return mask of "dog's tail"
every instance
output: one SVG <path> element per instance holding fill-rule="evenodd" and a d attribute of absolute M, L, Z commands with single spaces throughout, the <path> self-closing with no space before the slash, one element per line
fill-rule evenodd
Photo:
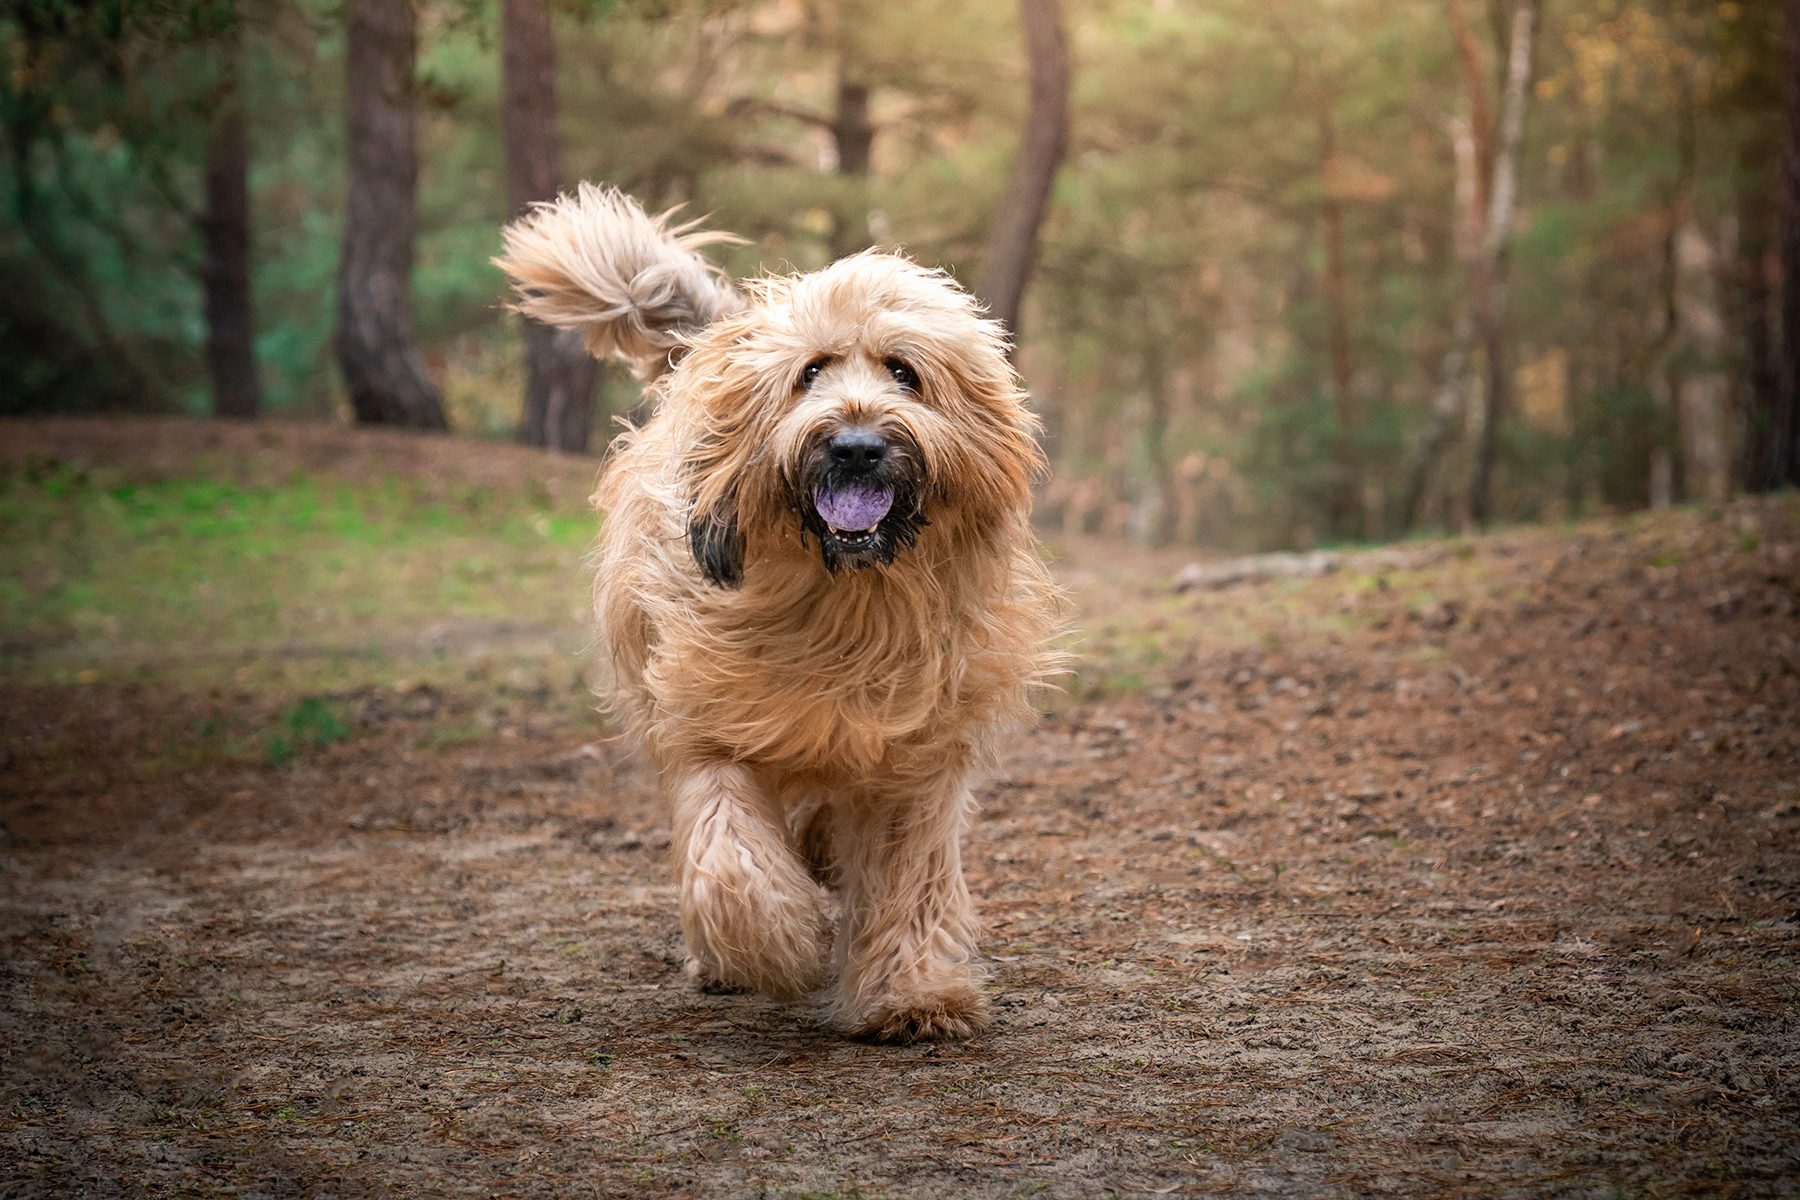
<path fill-rule="evenodd" d="M 673 354 L 688 336 L 745 304 L 719 271 L 694 251 L 706 245 L 742 241 L 730 233 L 698 230 L 693 222 L 671 226 L 669 212 L 653 218 L 624 193 L 583 183 L 575 193 L 539 205 L 504 230 L 504 256 L 494 259 L 519 293 L 515 309 L 544 323 L 583 332 L 588 350 L 597 357 L 615 356 L 629 363 L 639 380 L 653 380 L 671 367 Z"/>

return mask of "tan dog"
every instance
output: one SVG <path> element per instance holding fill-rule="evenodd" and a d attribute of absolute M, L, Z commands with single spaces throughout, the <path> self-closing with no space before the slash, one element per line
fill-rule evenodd
<path fill-rule="evenodd" d="M 504 268 L 530 317 L 585 332 L 592 352 L 628 360 L 657 398 L 653 417 L 616 439 L 596 499 L 605 514 L 596 561 L 595 610 L 629 724 L 658 764 L 673 802 L 673 851 L 690 971 L 702 985 L 751 988 L 794 998 L 821 984 L 832 937 L 822 913 L 820 879 L 839 887 L 833 1018 L 849 1033 L 886 1040 L 972 1036 L 990 1019 L 974 957 L 976 923 L 959 856 L 974 774 L 990 761 L 998 733 L 1030 716 L 1027 691 L 1053 669 L 1057 603 L 1028 526 L 1029 485 L 1043 460 L 1002 332 L 949 277 L 893 255 L 865 252 L 814 273 L 729 286 L 693 250 L 729 238 L 650 218 L 622 194 L 589 187 L 539 208 L 506 231 Z"/>

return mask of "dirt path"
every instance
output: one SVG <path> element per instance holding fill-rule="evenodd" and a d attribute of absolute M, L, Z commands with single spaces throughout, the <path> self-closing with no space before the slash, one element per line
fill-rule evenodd
<path fill-rule="evenodd" d="M 361 735 L 278 766 L 172 762 L 155 749 L 200 706 L 233 702 L 136 686 L 5 688 L 0 908 L 0 1194 L 869 1196 L 1795 1194 L 1800 1180 L 1800 510 L 1791 500 L 1562 535 L 1517 534 L 1302 583 L 1281 580 L 1173 595 L 1163 577 L 1083 576 L 1093 642 L 1115 655 L 1153 644 L 1140 680 L 1063 702 L 988 789 L 970 853 L 1001 1017 L 996 1033 L 970 1046 L 870 1048 L 822 1032 L 815 1008 L 691 993 L 682 984 L 663 815 L 648 777 L 604 732 L 533 721 L 529 702 L 496 736 L 426 749 L 420 723 L 450 698 L 370 691 Z"/>

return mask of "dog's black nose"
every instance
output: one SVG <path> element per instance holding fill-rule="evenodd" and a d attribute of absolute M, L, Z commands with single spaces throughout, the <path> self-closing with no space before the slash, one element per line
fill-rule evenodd
<path fill-rule="evenodd" d="M 879 465 L 887 454 L 887 442 L 880 434 L 868 429 L 852 428 L 841 432 L 832 437 L 827 445 L 827 451 L 834 464 L 854 470 L 869 470 Z"/>

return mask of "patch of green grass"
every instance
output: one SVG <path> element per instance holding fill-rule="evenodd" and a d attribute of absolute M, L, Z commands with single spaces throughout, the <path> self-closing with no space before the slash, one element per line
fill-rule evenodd
<path fill-rule="evenodd" d="M 550 511 L 540 495 L 498 496 L 482 487 L 427 493 L 399 477 L 363 484 L 300 476 L 275 486 L 246 488 L 203 478 L 125 484 L 58 466 L 0 472 L 0 635 L 11 651 L 0 674 L 43 682 L 139 678 L 247 686 L 281 683 L 298 692 L 391 677 L 445 677 L 472 654 L 494 648 L 531 657 L 572 657 L 584 642 L 585 583 L 581 560 L 595 528 L 591 513 Z"/>
<path fill-rule="evenodd" d="M 234 761 L 254 756 L 254 741 L 246 738 L 243 730 L 217 712 L 207 712 L 175 726 L 164 735 L 161 752 L 156 759 L 144 765 L 149 769 L 178 770 L 199 765 Z"/>
<path fill-rule="evenodd" d="M 427 731 L 420 740 L 421 749 L 440 749 L 479 741 L 491 732 L 479 722 L 463 722 L 437 726 Z"/>
<path fill-rule="evenodd" d="M 338 711 L 318 697 L 306 697 L 282 713 L 275 729 L 270 732 L 264 742 L 264 760 L 271 765 L 284 765 L 304 749 L 321 746 L 344 740 L 351 736 L 351 727 Z"/>

